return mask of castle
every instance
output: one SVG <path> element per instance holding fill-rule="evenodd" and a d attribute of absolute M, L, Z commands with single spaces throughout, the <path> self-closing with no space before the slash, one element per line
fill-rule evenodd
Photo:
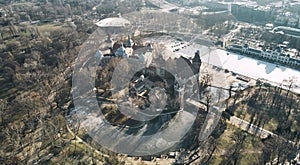
<path fill-rule="evenodd" d="M 168 104 L 170 109 L 183 109 L 184 105 L 184 97 L 185 93 L 191 93 L 195 92 L 197 85 L 199 85 L 199 74 L 201 65 L 200 50 L 196 51 L 194 57 L 189 59 L 185 57 L 181 56 L 175 56 L 178 57 L 172 60 L 170 56 L 167 60 L 163 58 L 163 52 L 159 50 L 155 50 L 158 48 L 153 48 L 153 44 L 147 43 L 144 45 L 140 45 L 136 43 L 132 40 L 129 34 L 125 42 L 113 42 L 109 35 L 102 47 L 103 52 L 99 49 L 96 54 L 96 57 L 101 58 L 103 64 L 107 64 L 113 58 L 117 58 L 121 59 L 132 58 L 136 59 L 140 62 L 145 66 L 143 70 L 137 71 L 137 73 L 132 79 L 130 83 L 129 92 L 129 96 L 133 99 L 140 99 L 144 100 L 145 105 L 150 102 L 145 99 L 149 97 L 149 92 L 151 92 L 153 87 L 160 83 L 164 84 L 161 88 L 167 89 L 166 91 L 175 102 L 171 101 Z M 172 71 L 168 70 L 171 69 Z"/>

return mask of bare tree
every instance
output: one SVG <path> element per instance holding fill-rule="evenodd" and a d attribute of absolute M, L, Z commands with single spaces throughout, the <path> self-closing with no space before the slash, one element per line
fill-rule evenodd
<path fill-rule="evenodd" d="M 3 125 L 5 120 L 6 112 L 8 106 L 6 105 L 8 104 L 7 101 L 8 100 L 0 99 L 0 111 L 1 121 L 1 125 Z"/>
<path fill-rule="evenodd" d="M 211 100 L 212 102 L 212 95 L 210 94 L 206 94 L 206 105 L 207 111 L 209 111 Z"/>
<path fill-rule="evenodd" d="M 240 164 L 240 158 L 241 150 L 243 147 L 244 142 L 247 135 L 241 131 L 240 130 L 236 130 L 233 135 L 230 137 L 233 141 L 234 143 L 232 147 L 227 151 L 230 151 L 226 153 L 223 158 L 221 164 L 228 165 L 235 165 Z"/>

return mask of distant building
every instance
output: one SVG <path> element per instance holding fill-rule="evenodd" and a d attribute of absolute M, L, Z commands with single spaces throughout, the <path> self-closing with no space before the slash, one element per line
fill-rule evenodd
<path fill-rule="evenodd" d="M 275 22 L 275 24 L 279 25 L 283 25 L 287 24 L 288 20 L 288 19 L 289 18 L 284 15 L 281 15 L 277 16 L 274 22 Z"/>
<path fill-rule="evenodd" d="M 273 21 L 273 13 L 274 15 L 272 8 L 265 7 L 261 7 L 257 5 L 253 4 L 248 4 L 248 1 L 247 4 L 232 4 L 231 7 L 231 11 L 232 15 L 236 17 L 236 19 L 240 21 L 247 22 L 256 23 L 254 22 L 265 23 L 263 24 Z"/>
<path fill-rule="evenodd" d="M 96 23 L 97 26 L 104 29 L 107 32 L 112 34 L 116 34 L 124 30 L 125 27 L 125 29 L 130 27 L 131 23 L 127 19 L 120 17 L 114 17 L 110 18 L 106 18 Z"/>
<path fill-rule="evenodd" d="M 275 27 L 273 30 L 273 32 L 282 34 L 293 37 L 298 38 L 300 38 L 300 29 L 290 27 L 282 26 L 277 26 L 279 27 Z"/>
<path fill-rule="evenodd" d="M 287 26 L 292 27 L 296 27 L 298 23 L 298 19 L 296 18 L 289 18 L 288 21 Z"/>
<path fill-rule="evenodd" d="M 275 25 L 269 23 L 265 25 L 265 29 L 268 30 L 272 30 L 274 26 Z"/>
<path fill-rule="evenodd" d="M 281 48 L 279 48 L 279 47 L 274 50 L 267 50 L 265 51 L 256 49 L 249 47 L 246 43 L 244 46 L 238 45 L 232 44 L 234 45 L 229 45 L 227 46 L 227 50 L 228 50 L 245 54 L 255 57 L 259 57 L 277 62 L 288 65 L 299 67 L 300 65 L 300 59 L 298 58 L 291 57 L 289 54 L 282 53 Z"/>
<path fill-rule="evenodd" d="M 106 18 L 96 23 L 96 25 L 103 28 L 108 27 L 110 28 L 115 27 L 125 27 L 130 25 L 131 24 L 127 19 L 120 17 L 113 17 L 111 18 Z"/>

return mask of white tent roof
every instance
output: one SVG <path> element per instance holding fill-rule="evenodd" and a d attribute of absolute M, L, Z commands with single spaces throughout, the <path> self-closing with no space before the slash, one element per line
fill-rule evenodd
<path fill-rule="evenodd" d="M 96 23 L 97 26 L 102 27 L 124 27 L 130 25 L 130 23 L 127 19 L 119 17 L 114 17 L 110 18 L 106 18 Z"/>

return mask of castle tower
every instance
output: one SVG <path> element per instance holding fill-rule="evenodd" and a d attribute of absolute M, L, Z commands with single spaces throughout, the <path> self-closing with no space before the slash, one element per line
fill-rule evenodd
<path fill-rule="evenodd" d="M 124 58 L 128 58 L 129 56 L 126 51 L 126 50 L 123 45 L 123 42 L 120 47 L 119 47 L 115 53 L 116 56 L 119 57 Z"/>
<path fill-rule="evenodd" d="M 178 82 L 177 84 L 175 84 L 174 89 L 175 93 L 179 94 L 178 95 L 178 99 L 177 97 L 178 100 L 177 100 L 179 104 L 179 108 L 181 111 L 184 107 L 184 102 L 185 102 L 184 98 L 185 88 L 185 84 L 180 85 Z M 175 79 L 179 82 L 182 82 L 182 80 L 179 76 L 178 78 L 176 74 L 175 76 Z"/>
<path fill-rule="evenodd" d="M 227 38 L 223 38 L 223 48 L 226 48 L 227 44 Z"/>
<path fill-rule="evenodd" d="M 179 95 L 180 110 L 183 110 L 184 108 L 184 101 L 185 103 L 184 96 L 184 88 L 185 88 L 183 84 L 183 87 L 182 87 L 178 89 Z"/>
<path fill-rule="evenodd" d="M 197 52 L 195 54 L 194 58 L 192 60 L 192 67 L 194 74 L 198 74 L 200 70 L 201 64 L 202 64 L 200 56 L 200 52 L 198 49 Z"/>
<path fill-rule="evenodd" d="M 107 37 L 106 41 L 104 42 L 108 43 L 109 47 L 109 48 L 113 48 L 114 43 L 113 39 L 112 39 L 110 34 L 108 34 Z"/>
<path fill-rule="evenodd" d="M 131 39 L 130 35 L 128 35 L 128 38 L 125 46 L 127 47 L 131 47 L 135 44 L 134 43 Z"/>

